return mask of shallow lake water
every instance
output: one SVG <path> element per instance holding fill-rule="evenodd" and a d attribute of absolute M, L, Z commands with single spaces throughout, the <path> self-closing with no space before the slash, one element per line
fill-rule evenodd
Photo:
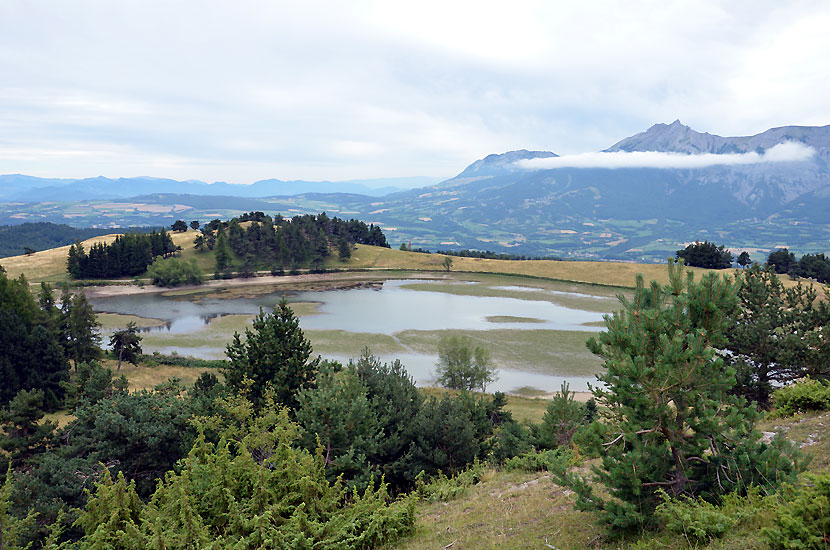
<path fill-rule="evenodd" d="M 382 289 L 360 289 L 341 291 L 303 292 L 293 297 L 295 301 L 322 301 L 318 314 L 304 318 L 300 324 L 304 329 L 319 330 L 342 330 L 386 334 L 393 334 L 406 330 L 482 330 L 495 327 L 487 321 L 487 317 L 521 317 L 539 320 L 532 328 L 558 330 L 599 330 L 583 324 L 602 320 L 602 314 L 563 307 L 546 301 L 533 301 L 494 296 L 475 296 L 401 288 L 418 281 L 391 280 L 384 283 Z M 498 327 L 505 329 L 527 329 L 527 323 L 499 322 Z M 430 282 L 434 286 L 459 284 Z"/>
<path fill-rule="evenodd" d="M 469 283 L 462 281 L 428 281 L 437 291 L 407 289 L 403 287 L 422 280 L 386 280 L 380 288 L 366 288 L 286 293 L 281 291 L 252 298 L 236 298 L 224 299 L 207 296 L 189 299 L 185 296 L 171 297 L 158 294 L 143 294 L 90 299 L 98 312 L 127 314 L 162 320 L 166 325 L 146 330 L 182 335 L 197 335 L 208 328 L 212 320 L 226 315 L 255 314 L 261 309 L 269 312 L 285 294 L 290 302 L 313 302 L 318 304 L 317 313 L 300 317 L 300 325 L 305 330 L 342 330 L 350 332 L 391 335 L 408 330 L 434 331 L 439 330 L 543 329 L 588 332 L 599 331 L 599 327 L 586 325 L 602 320 L 602 313 L 569 308 L 544 300 L 525 300 L 512 297 L 490 296 L 476 296 L 440 291 Z M 559 390 L 563 377 L 553 374 L 500 369 L 499 379 L 488 387 L 489 391 L 512 391 L 524 386 L 547 391 Z M 412 353 L 398 353 L 393 357 L 380 357 L 387 362 L 398 357 L 418 384 L 427 385 L 434 380 L 435 355 Z M 172 353 L 207 358 L 223 357 L 225 344 L 233 337 L 231 333 L 217 338 L 214 346 L 201 344 L 193 347 L 145 346 L 145 352 Z M 573 390 L 585 390 L 593 377 L 567 376 Z M 350 357 L 328 354 L 329 358 L 347 362 Z M 511 322 L 514 318 L 533 319 L 533 323 Z M 567 293 L 594 299 L 590 294 Z M 491 287 L 513 290 L 526 287 Z M 500 319 L 497 324 L 487 320 L 496 317 Z"/>

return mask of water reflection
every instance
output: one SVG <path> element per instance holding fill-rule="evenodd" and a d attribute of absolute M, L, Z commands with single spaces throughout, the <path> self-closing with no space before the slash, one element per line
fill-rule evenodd
<path fill-rule="evenodd" d="M 400 288 L 414 282 L 410 281 L 389 281 L 379 290 L 363 289 L 299 293 L 295 299 L 302 301 L 321 300 L 320 314 L 302 319 L 301 325 L 304 329 L 323 330 L 344 330 L 390 335 L 407 330 L 486 330 L 491 328 L 486 317 L 529 317 L 543 321 L 534 325 L 535 329 L 582 331 L 597 331 L 602 329 L 582 324 L 602 321 L 602 313 L 569 308 L 546 301 L 535 301 L 504 297 L 476 296 Z M 526 322 L 498 323 L 501 329 L 527 329 Z"/>
<path fill-rule="evenodd" d="M 400 288 L 418 280 L 389 280 L 380 288 L 365 288 L 342 290 L 312 291 L 295 293 L 277 292 L 252 298 L 202 298 L 197 302 L 151 294 L 104 297 L 90 300 L 96 310 L 111 313 L 129 314 L 161 320 L 166 324 L 160 329 L 179 334 L 196 332 L 217 317 L 237 314 L 256 315 L 261 308 L 268 312 L 286 295 L 290 302 L 319 302 L 319 314 L 301 318 L 301 328 L 312 330 L 346 330 L 353 332 L 392 334 L 406 330 L 486 330 L 492 328 L 486 317 L 520 317 L 540 319 L 544 323 L 535 323 L 533 328 L 544 329 L 594 332 L 602 328 L 584 325 L 602 320 L 602 313 L 569 308 L 549 302 L 503 297 L 474 296 Z M 526 323 L 498 323 L 501 329 L 527 329 Z"/>
<path fill-rule="evenodd" d="M 225 313 L 210 313 L 212 314 L 194 315 L 187 315 L 171 320 L 164 321 L 162 325 L 139 327 L 138 331 L 144 333 L 165 331 L 175 334 L 187 334 L 198 330 L 209 324 L 215 319 L 229 315 Z"/>
<path fill-rule="evenodd" d="M 202 295 L 192 300 L 153 294 L 142 294 L 89 299 L 96 311 L 134 315 L 163 321 L 160 326 L 141 328 L 144 333 L 161 332 L 177 335 L 194 335 L 189 346 L 172 346 L 169 339 L 155 347 L 145 343 L 145 351 L 185 355 L 209 359 L 224 359 L 226 343 L 232 339 L 232 333 L 211 335 L 209 339 L 198 335 L 214 320 L 227 315 L 255 315 L 262 309 L 269 312 L 285 295 L 292 302 L 314 302 L 319 304 L 318 313 L 300 318 L 300 326 L 305 330 L 345 330 L 350 332 L 393 335 L 406 330 L 490 330 L 494 328 L 521 330 L 538 329 L 595 332 L 603 328 L 584 324 L 602 320 L 602 313 L 569 308 L 544 300 L 525 300 L 513 297 L 477 296 L 402 288 L 419 280 L 386 280 L 381 287 L 291 293 L 280 291 L 265 295 L 224 299 Z M 527 386 L 550 392 L 557 391 L 565 378 L 569 381 L 573 390 L 584 391 L 593 377 L 561 376 L 532 372 L 532 365 L 528 371 L 500 369 L 499 380 L 488 387 L 490 391 L 512 391 Z M 434 368 L 437 357 L 433 355 L 409 353 L 382 358 L 387 362 L 399 358 L 420 386 L 434 383 Z M 494 327 L 487 317 L 540 319 L 539 323 L 504 322 Z M 331 354 L 330 358 L 346 363 L 350 358 Z M 529 287 L 499 287 L 505 290 L 533 289 Z M 591 294 L 563 293 L 587 297 Z M 444 284 L 460 284 L 460 281 L 448 281 Z M 443 284 L 435 281 L 427 281 L 431 284 Z M 538 365 L 540 369 L 550 366 Z"/>

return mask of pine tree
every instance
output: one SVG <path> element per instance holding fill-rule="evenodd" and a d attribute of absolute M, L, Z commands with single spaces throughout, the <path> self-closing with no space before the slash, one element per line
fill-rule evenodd
<path fill-rule="evenodd" d="M 217 278 L 224 275 L 229 270 L 231 263 L 231 251 L 227 239 L 221 226 L 220 226 L 217 232 L 216 242 L 214 247 L 215 255 L 215 275 Z"/>
<path fill-rule="evenodd" d="M 142 352 L 141 343 L 142 338 L 138 334 L 137 327 L 134 322 L 129 322 L 126 328 L 113 333 L 110 339 L 110 346 L 118 358 L 117 370 L 120 371 L 121 364 L 123 360 L 135 365 L 138 358 Z"/>
<path fill-rule="evenodd" d="M 348 368 L 354 370 L 366 387 L 366 391 L 382 433 L 373 462 L 378 465 L 385 480 L 397 491 L 411 487 L 413 480 L 410 474 L 411 444 L 413 437 L 412 421 L 418 413 L 424 400 L 413 379 L 399 360 L 395 360 L 390 363 L 381 363 L 377 357 L 373 356 L 368 348 L 364 348 L 359 358 L 354 362 L 350 361 Z"/>
<path fill-rule="evenodd" d="M 24 387 L 31 389 L 38 388 L 44 392 L 43 408 L 48 411 L 54 411 L 62 407 L 65 392 L 63 385 L 69 377 L 69 365 L 59 341 L 57 333 L 50 327 L 46 325 L 39 325 L 32 330 L 26 340 L 28 369 L 26 368 L 24 378 Z"/>
<path fill-rule="evenodd" d="M 100 338 L 96 330 L 99 326 L 94 310 L 87 300 L 85 293 L 81 291 L 72 297 L 68 313 L 67 331 L 68 351 L 67 355 L 74 363 L 77 371 L 77 363 L 90 361 L 96 359 L 101 355 Z"/>
<path fill-rule="evenodd" d="M 32 457 L 45 451 L 58 425 L 51 421 L 41 422 L 44 416 L 43 408 L 44 402 L 44 392 L 38 389 L 30 391 L 21 390 L 9 404 L 8 408 L 0 411 L 0 447 L 9 454 L 12 466 L 16 468 L 26 465 Z"/>
<path fill-rule="evenodd" d="M 227 385 L 233 389 L 239 390 L 245 387 L 244 378 L 254 382 L 250 387 L 250 400 L 259 405 L 267 389 L 273 389 L 279 403 L 292 409 L 297 407 L 297 391 L 313 386 L 320 358 L 311 359 L 312 347 L 299 326 L 299 321 L 284 298 L 272 312 L 265 314 L 262 310 L 252 323 L 252 328 L 245 328 L 245 341 L 235 332 L 233 342 L 227 346 L 228 365 L 224 370 Z"/>
<path fill-rule="evenodd" d="M 83 263 L 86 258 L 83 246 L 80 241 L 76 241 L 76 243 L 70 246 L 67 261 L 67 271 L 73 279 L 80 279 L 83 275 Z"/>
<path fill-rule="evenodd" d="M 56 306 L 53 289 L 49 283 L 45 282 L 41 282 L 40 289 L 38 296 L 38 302 L 41 308 L 51 316 L 54 312 Z"/>
<path fill-rule="evenodd" d="M 318 444 L 322 446 L 328 479 L 333 481 L 341 475 L 353 485 L 364 488 L 368 485 L 377 468 L 368 462 L 376 453 L 380 442 L 381 432 L 377 417 L 367 396 L 367 389 L 353 369 L 337 372 L 326 363 L 317 374 L 315 388 L 301 390 L 298 394 L 299 407 L 296 414 L 298 423 L 304 428 L 303 442 L 307 449 L 314 450 Z"/>
<path fill-rule="evenodd" d="M 604 358 L 605 373 L 597 377 L 603 384 L 592 391 L 599 405 L 606 407 L 606 444 L 601 466 L 593 468 L 596 480 L 607 486 L 609 497 L 597 495 L 587 481 L 567 472 L 558 472 L 559 481 L 575 489 L 579 509 L 595 511 L 612 531 L 637 529 L 650 525 L 660 489 L 675 497 L 682 495 L 699 496 L 714 500 L 720 495 L 755 484 L 770 492 L 781 480 L 791 480 L 803 465 L 791 456 L 792 446 L 777 437 L 771 446 L 759 441 L 760 435 L 753 427 L 759 413 L 743 399 L 727 394 L 735 383 L 735 373 L 714 352 L 725 345 L 726 317 L 736 308 L 739 283 L 711 272 L 696 283 L 691 272 L 684 277 L 682 262 L 669 261 L 669 284 L 664 287 L 653 281 L 647 288 L 639 275 L 632 300 L 620 297 L 622 309 L 606 317 L 606 331 L 588 341 L 589 349 Z"/>
<path fill-rule="evenodd" d="M 830 304 L 827 299 L 819 301 L 815 288 L 800 284 L 786 288 L 770 267 L 762 269 L 757 264 L 741 273 L 740 307 L 733 314 L 728 333 L 727 353 L 722 354 L 736 369 L 738 374 L 738 384 L 733 391 L 757 402 L 763 408 L 767 408 L 774 385 L 786 384 L 807 376 L 819 379 L 830 378 L 830 339 L 827 334 L 827 328 L 830 324 Z"/>
<path fill-rule="evenodd" d="M 44 389 L 47 399 L 46 407 L 51 411 L 58 407 L 63 396 L 60 382 L 66 378 L 67 365 L 55 325 L 57 320 L 41 309 L 30 292 L 25 277 L 10 281 L 4 273 L 0 273 L 0 382 L 0 405 L 5 405 L 22 389 Z"/>
<path fill-rule="evenodd" d="M 541 423 L 538 429 L 538 438 L 544 448 L 554 448 L 560 446 L 566 447 L 570 445 L 574 434 L 583 421 L 586 415 L 586 406 L 581 403 L 574 401 L 574 393 L 570 392 L 568 382 L 563 382 L 559 393 L 555 394 L 547 407 Z"/>
<path fill-rule="evenodd" d="M 351 245 L 345 238 L 341 238 L 338 242 L 338 253 L 339 259 L 343 261 L 348 260 L 351 256 Z"/>

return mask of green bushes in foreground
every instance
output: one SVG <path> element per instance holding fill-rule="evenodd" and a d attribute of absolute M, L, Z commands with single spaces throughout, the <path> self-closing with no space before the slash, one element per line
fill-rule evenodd
<path fill-rule="evenodd" d="M 773 527 L 764 529 L 763 533 L 772 547 L 777 550 L 784 549 L 825 550 L 830 547 L 830 472 L 818 475 L 806 474 L 800 485 L 794 488 L 795 497 L 786 504 L 778 508 Z"/>
<path fill-rule="evenodd" d="M 574 465 L 577 461 L 572 450 L 564 447 L 537 452 L 535 451 L 529 452 L 507 459 L 504 465 L 505 470 L 510 471 L 532 472 L 543 471 L 560 471 Z"/>
<path fill-rule="evenodd" d="M 326 479 L 324 458 L 320 453 L 312 454 L 294 447 L 299 434 L 297 425 L 290 421 L 286 410 L 270 400 L 262 415 L 256 415 L 250 402 L 237 396 L 224 401 L 222 415 L 195 421 L 200 432 L 188 456 L 181 461 L 178 470 L 167 472 L 148 501 L 143 503 L 138 497 L 134 481 L 127 482 L 121 472 L 114 478 L 106 470 L 74 525 L 83 528 L 85 535 L 80 541 L 79 548 L 289 548 L 356 549 L 373 548 L 409 534 L 415 521 L 413 498 L 392 501 L 383 482 L 373 483 L 363 492 L 347 490 L 339 481 L 330 484 Z M 203 434 L 207 428 L 218 429 L 220 436 L 217 443 L 210 443 Z"/>
<path fill-rule="evenodd" d="M 676 499 L 663 492 L 659 493 L 663 501 L 655 509 L 658 530 L 642 534 L 630 548 L 640 550 L 671 547 L 712 548 L 733 548 L 741 545 L 747 548 L 768 548 L 772 550 L 825 550 L 830 548 L 830 472 L 819 474 L 805 474 L 795 485 L 785 484 L 776 494 L 763 496 L 759 487 L 753 486 L 743 495 L 735 492 L 725 495 L 716 504 L 700 498 L 681 497 Z M 678 545 L 678 539 L 685 541 Z"/>
<path fill-rule="evenodd" d="M 675 499 L 664 492 L 660 493 L 663 502 L 656 507 L 655 516 L 663 529 L 675 535 L 683 536 L 691 544 L 697 545 L 706 543 L 715 538 L 719 538 L 737 526 L 739 522 L 758 512 L 765 504 L 757 487 L 752 487 L 746 496 L 742 496 L 737 493 L 732 493 L 724 496 L 719 506 L 698 498 L 683 497 Z"/>

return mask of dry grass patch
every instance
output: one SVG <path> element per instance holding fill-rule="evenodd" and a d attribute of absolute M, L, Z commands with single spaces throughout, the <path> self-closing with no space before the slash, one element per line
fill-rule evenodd
<path fill-rule="evenodd" d="M 0 262 L 7 271 L 10 277 L 16 278 L 23 274 L 31 282 L 38 283 L 42 281 L 51 282 L 59 282 L 69 280 L 66 270 L 66 262 L 70 245 L 37 252 L 31 255 L 23 255 L 3 258 Z M 195 231 L 190 230 L 185 233 L 179 233 L 169 232 L 174 244 L 181 246 L 185 250 L 192 247 L 192 242 L 196 235 Z M 121 233 L 114 233 L 106 235 L 95 237 L 82 241 L 83 247 L 87 252 L 95 244 L 99 243 L 110 244 Z"/>
<path fill-rule="evenodd" d="M 616 262 L 563 261 L 543 260 L 498 260 L 475 258 L 453 257 L 452 272 L 496 273 L 528 276 L 609 286 L 629 288 L 634 286 L 636 275 L 641 272 L 647 280 L 657 280 L 663 283 L 668 283 L 666 267 L 661 264 L 640 264 Z M 442 265 L 445 256 L 438 254 L 422 254 L 382 248 L 360 245 L 349 262 L 349 267 L 410 269 L 423 270 L 445 271 Z M 731 275 L 735 270 L 721 270 Z M 709 270 L 691 268 L 702 273 Z"/>
<path fill-rule="evenodd" d="M 808 469 L 818 472 L 830 467 L 830 411 L 812 412 L 783 418 L 767 418 L 759 423 L 758 429 L 765 432 L 777 432 L 780 436 L 793 441 L 807 455 L 812 458 Z"/>
<path fill-rule="evenodd" d="M 220 375 L 215 369 L 203 369 L 165 365 L 149 366 L 143 365 L 137 366 L 127 363 L 122 363 L 121 371 L 116 371 L 117 361 L 107 361 L 105 366 L 111 368 L 116 377 L 122 374 L 128 379 L 130 391 L 145 390 L 150 390 L 159 384 L 163 383 L 170 379 L 176 378 L 189 387 L 197 380 L 202 373 L 208 371 Z"/>
<path fill-rule="evenodd" d="M 449 502 L 436 502 L 419 507 L 416 531 L 413 536 L 396 544 L 394 548 L 402 550 L 426 550 L 445 549 L 459 550 L 549 548 L 568 549 L 584 549 L 599 537 L 592 515 L 574 510 L 569 492 L 553 484 L 546 474 L 518 474 L 490 470 L 484 472 L 482 482 L 470 488 L 463 497 Z"/>
<path fill-rule="evenodd" d="M 541 423 L 543 417 L 550 402 L 550 398 L 546 393 L 544 397 L 529 397 L 514 395 L 508 395 L 506 408 L 518 422 L 528 422 L 536 424 Z"/>
<path fill-rule="evenodd" d="M 66 271 L 66 262 L 70 245 L 37 252 L 31 255 L 23 255 L 4 258 L 0 261 L 7 272 L 10 278 L 16 278 L 23 274 L 31 282 L 57 282 L 68 280 L 68 275 Z M 89 239 L 81 242 L 87 252 L 95 243 L 109 243 L 115 240 L 117 233 Z"/>
<path fill-rule="evenodd" d="M 63 428 L 75 419 L 74 415 L 65 410 L 61 410 L 54 412 L 45 414 L 42 422 L 50 421 L 55 422 L 59 428 Z"/>

